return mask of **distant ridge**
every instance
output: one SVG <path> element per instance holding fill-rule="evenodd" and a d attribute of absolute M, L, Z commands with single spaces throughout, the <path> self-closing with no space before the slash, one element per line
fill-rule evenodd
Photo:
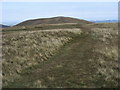
<path fill-rule="evenodd" d="M 85 20 L 83 20 L 69 17 L 54 17 L 52 18 L 44 18 L 38 19 L 28 20 L 20 23 L 14 26 L 26 26 L 33 25 L 46 24 L 54 24 L 67 23 L 73 23 L 84 24 L 88 24 L 93 23 Z"/>
<path fill-rule="evenodd" d="M 97 21 L 93 21 L 91 22 L 102 23 L 118 23 L 118 20 L 95 20 Z"/>
<path fill-rule="evenodd" d="M 6 28 L 10 26 L 0 24 L 0 28 Z"/>

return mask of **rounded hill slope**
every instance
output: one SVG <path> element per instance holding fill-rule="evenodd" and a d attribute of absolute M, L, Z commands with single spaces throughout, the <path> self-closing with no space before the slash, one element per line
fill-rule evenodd
<path fill-rule="evenodd" d="M 20 23 L 15 26 L 26 26 L 33 25 L 46 24 L 54 24 L 67 23 L 72 23 L 85 24 L 89 24 L 93 23 L 85 20 L 83 20 L 69 17 L 55 17 L 51 18 L 44 18 L 38 19 L 28 20 Z"/>

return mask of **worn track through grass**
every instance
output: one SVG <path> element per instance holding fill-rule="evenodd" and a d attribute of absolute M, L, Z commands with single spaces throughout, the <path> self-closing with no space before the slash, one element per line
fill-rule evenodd
<path fill-rule="evenodd" d="M 93 87 L 102 87 L 105 82 L 103 78 L 96 74 L 96 68 L 95 63 L 91 62 L 90 59 L 92 57 L 93 53 L 91 53 L 92 48 L 93 48 L 96 41 L 92 40 L 89 36 L 90 35 L 79 35 L 81 36 L 76 36 L 73 40 L 66 45 L 55 55 L 48 60 L 43 62 L 38 65 L 31 68 L 29 68 L 25 70 L 21 73 L 21 77 L 17 79 L 12 83 L 11 83 L 6 87 L 24 87 L 45 88 L 43 87 L 52 88 L 83 88 L 88 87 L 86 88 Z M 100 83 L 97 83 L 98 82 Z"/>

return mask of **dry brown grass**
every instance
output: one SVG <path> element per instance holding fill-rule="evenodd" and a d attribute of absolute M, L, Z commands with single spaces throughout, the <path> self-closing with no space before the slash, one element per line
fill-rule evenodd
<path fill-rule="evenodd" d="M 15 78 L 15 77 L 19 77 L 19 73 L 24 69 L 30 67 L 31 67 L 40 63 L 41 62 L 46 60 L 57 52 L 60 48 L 60 47 L 64 45 L 71 40 L 73 35 L 77 33 L 78 34 L 82 33 L 80 29 L 73 29 L 75 30 L 67 29 L 57 29 L 59 30 L 54 30 L 36 31 L 25 31 L 17 32 L 6 34 L 3 35 L 3 76 L 3 85 L 6 86 L 8 81 L 12 82 Z"/>
<path fill-rule="evenodd" d="M 9 82 L 13 82 L 12 86 L 18 85 L 22 86 L 22 81 L 21 82 L 21 83 L 17 82 L 17 84 L 13 81 L 18 78 L 22 80 L 25 78 L 21 78 L 20 73 L 25 70 L 27 72 L 23 72 L 27 75 L 30 70 L 30 75 L 32 76 L 31 73 L 35 74 L 33 73 L 39 74 L 40 70 L 39 65 L 41 65 L 40 63 L 44 61 L 48 62 L 48 64 L 45 64 L 46 66 L 46 71 L 42 70 L 44 72 L 43 73 L 48 71 L 50 74 L 54 73 L 59 76 L 59 73 L 64 73 L 62 72 L 63 68 L 58 71 L 60 69 L 57 69 L 63 67 L 64 69 L 67 68 L 66 71 L 64 72 L 65 77 L 67 77 L 70 75 L 67 72 L 67 70 L 74 71 L 72 70 L 76 71 L 76 75 L 82 73 L 75 70 L 81 70 L 82 68 L 83 77 L 84 77 L 84 73 L 90 72 L 92 71 L 98 73 L 94 75 L 98 76 L 97 77 L 101 76 L 99 81 L 97 78 L 93 78 L 98 80 L 95 84 L 96 86 L 93 85 L 95 87 L 118 87 L 118 80 L 120 80 L 119 73 L 120 68 L 118 65 L 118 30 L 117 23 L 108 23 L 110 24 L 105 23 L 102 23 L 98 24 L 91 24 L 82 26 L 86 28 L 78 29 L 80 28 L 69 29 L 57 29 L 39 30 L 12 32 L 8 32 L 3 34 L 3 86 L 7 86 Z M 49 83 L 49 81 L 54 81 L 54 77 L 48 75 L 48 81 L 46 81 L 46 85 L 41 85 L 41 80 L 46 80 L 46 77 L 42 76 L 40 77 L 35 77 L 38 79 L 33 82 L 34 83 L 29 83 L 26 81 L 25 85 L 29 85 L 31 84 L 36 86 L 37 87 L 43 87 L 51 85 L 53 88 L 52 83 Z M 48 66 L 50 62 L 47 61 L 51 59 L 48 59 L 54 55 L 53 59 L 59 61 L 59 58 L 64 58 L 59 63 L 52 61 L 51 60 L 52 65 L 55 63 L 57 64 L 53 66 Z M 61 47 L 67 44 L 69 41 L 70 43 L 69 47 L 64 47 L 63 51 L 64 50 L 66 50 L 66 52 L 62 51 L 61 57 L 60 55 L 56 55 L 56 53 L 60 51 Z M 76 85 L 73 81 L 70 85 L 72 87 L 81 87 L 80 85 L 76 83 Z M 78 79 L 78 83 L 82 84 L 82 88 L 83 87 L 88 87 L 84 85 L 83 86 L 84 83 L 80 82 L 79 83 L 79 79 L 83 80 L 87 78 L 79 78 Z M 80 65 L 81 67 L 80 69 L 78 64 L 81 63 L 80 60 L 84 60 L 82 62 L 87 65 Z M 74 42 L 70 42 L 76 34 L 80 36 L 74 39 Z M 75 81 L 75 77 L 70 76 L 72 77 L 71 78 L 67 78 L 77 82 L 77 78 Z M 50 67 L 54 67 L 55 66 L 54 71 L 47 69 Z M 35 64 L 37 67 L 38 72 L 34 68 Z M 87 76 L 88 82 L 90 78 L 88 74 Z M 56 84 L 55 85 L 59 84 L 59 81 L 56 80 Z M 65 66 L 64 67 L 59 64 L 65 64 Z M 104 79 L 106 80 L 101 83 L 101 80 L 105 80 Z M 42 77 L 44 77 L 40 80 L 37 78 L 41 78 Z M 89 86 L 93 84 L 89 83 L 88 86 Z M 57 78 L 61 80 L 61 79 L 62 78 L 58 77 Z M 72 60 L 71 61 L 70 63 L 68 59 Z M 98 83 L 101 86 L 97 86 Z M 78 66 L 73 66 L 75 65 L 73 64 L 78 65 Z M 67 56 L 67 53 L 71 53 L 69 54 Z M 89 68 L 91 68 L 92 69 L 90 71 Z M 45 69 L 43 66 L 42 69 Z M 74 58 L 72 57 L 70 56 L 74 56 Z M 33 71 L 31 71 L 32 68 Z M 87 70 L 89 71 L 84 71 Z M 27 76 L 22 76 L 25 77 Z M 65 80 L 61 81 L 62 82 Z"/>
<path fill-rule="evenodd" d="M 92 35 L 94 38 L 94 39 L 98 40 L 98 41 L 95 46 L 93 51 L 95 54 L 94 58 L 95 57 L 94 61 L 95 59 L 95 62 L 97 62 L 98 69 L 98 73 L 103 75 L 104 77 L 105 75 L 105 79 L 108 83 L 109 82 L 113 83 L 108 85 L 113 86 L 111 85 L 116 86 L 118 86 L 118 80 L 120 80 L 119 74 L 120 74 L 119 72 L 120 68 L 118 62 L 118 30 L 114 28 L 95 28 L 90 31 L 92 31 Z"/>

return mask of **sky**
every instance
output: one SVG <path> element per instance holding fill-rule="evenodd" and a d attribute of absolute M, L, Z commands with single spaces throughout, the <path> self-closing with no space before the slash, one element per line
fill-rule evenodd
<path fill-rule="evenodd" d="M 31 19 L 44 18 L 60 16 L 72 17 L 86 20 L 90 21 L 101 20 L 117 20 L 118 18 L 118 3 L 116 2 L 2 2 L 2 14 L 1 13 L 0 15 L 2 15 L 2 19 L 3 24 L 10 25 L 14 25 L 23 21 Z"/>

